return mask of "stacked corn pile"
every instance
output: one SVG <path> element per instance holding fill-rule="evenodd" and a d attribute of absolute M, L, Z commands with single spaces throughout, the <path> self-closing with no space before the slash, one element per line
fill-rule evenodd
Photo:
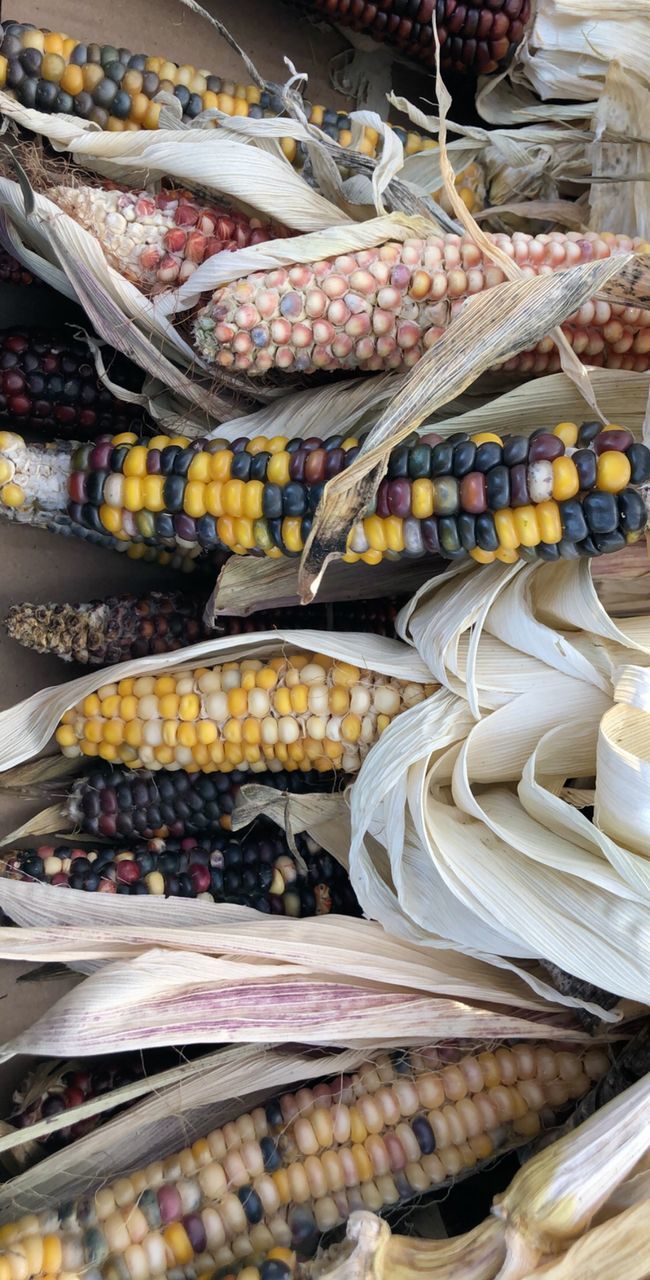
<path fill-rule="evenodd" d="M 431 69 L 435 67 L 436 48 L 433 27 L 437 28 L 442 69 L 478 75 L 494 73 L 506 67 L 523 37 L 531 14 L 531 0 L 472 0 L 471 4 L 462 4 L 455 0 L 376 0 L 375 4 L 361 0 L 290 0 L 299 7 L 309 10 L 319 17 L 397 48 L 401 53 Z"/>

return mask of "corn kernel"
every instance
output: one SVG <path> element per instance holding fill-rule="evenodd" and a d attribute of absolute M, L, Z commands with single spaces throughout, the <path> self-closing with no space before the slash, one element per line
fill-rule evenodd
<path fill-rule="evenodd" d="M 580 482 L 577 468 L 571 457 L 564 455 L 553 460 L 552 465 L 553 475 L 552 496 L 557 502 L 572 498 L 579 492 Z"/>
<path fill-rule="evenodd" d="M 513 513 L 515 528 L 521 545 L 530 547 L 535 546 L 541 541 L 541 537 L 536 508 L 530 504 L 514 509 Z"/>
<path fill-rule="evenodd" d="M 626 454 L 611 449 L 600 454 L 597 463 L 597 479 L 596 486 L 598 490 L 614 493 L 620 492 L 630 483 L 631 466 Z"/>
<path fill-rule="evenodd" d="M 541 540 L 546 543 L 558 543 L 562 538 L 562 527 L 559 507 L 553 499 L 539 503 L 535 508 Z"/>
<path fill-rule="evenodd" d="M 514 513 L 511 509 L 504 508 L 494 512 L 494 519 L 495 527 L 501 548 L 509 550 L 515 549 L 519 546 L 521 541 L 515 520 Z"/>
<path fill-rule="evenodd" d="M 24 490 L 20 485 L 12 481 L 4 484 L 0 491 L 0 502 L 10 509 L 17 509 L 24 505 L 26 497 Z"/>
<path fill-rule="evenodd" d="M 55 734 L 55 738 L 59 746 L 64 747 L 71 747 L 75 745 L 77 741 L 77 736 L 72 726 L 67 724 L 58 726 Z"/>
<path fill-rule="evenodd" d="M 198 719 L 200 712 L 200 702 L 197 694 L 186 694 L 181 697 L 179 707 L 179 719 L 186 721 L 192 721 Z"/>
<path fill-rule="evenodd" d="M 578 436 L 578 427 L 576 423 L 572 422 L 563 422 L 556 425 L 552 433 L 564 442 L 565 447 L 576 447 Z"/>
<path fill-rule="evenodd" d="M 476 546 L 469 554 L 475 561 L 481 564 L 486 564 L 493 563 L 496 557 L 496 553 L 491 551 L 486 551 Z"/>
<path fill-rule="evenodd" d="M 486 432 L 478 433 L 472 436 L 471 437 L 472 442 L 476 444 L 477 446 L 483 443 L 492 442 L 502 445 L 503 442 L 501 437 L 495 433 L 487 431 Z"/>
<path fill-rule="evenodd" d="M 104 723 L 103 738 L 105 742 L 117 746 L 121 745 L 124 739 L 125 723 L 120 719 L 114 718 Z"/>
<path fill-rule="evenodd" d="M 206 499 L 206 487 L 201 481 L 190 480 L 186 485 L 183 497 L 183 507 L 185 512 L 190 516 L 197 519 L 205 515 L 207 510 Z"/>

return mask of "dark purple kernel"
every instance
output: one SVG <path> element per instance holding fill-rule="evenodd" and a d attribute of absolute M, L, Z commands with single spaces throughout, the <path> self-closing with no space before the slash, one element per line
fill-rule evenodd
<path fill-rule="evenodd" d="M 529 464 L 543 460 L 551 461 L 565 453 L 565 447 L 563 442 L 559 437 L 549 433 L 542 433 L 532 438 L 529 444 L 528 459 Z"/>
<path fill-rule="evenodd" d="M 408 517 L 411 513 L 411 482 L 407 479 L 394 479 L 388 481 L 387 504 L 391 515 L 403 518 Z"/>
<path fill-rule="evenodd" d="M 512 508 L 528 505 L 530 501 L 527 479 L 527 466 L 522 463 L 514 466 L 510 468 L 510 504 Z"/>

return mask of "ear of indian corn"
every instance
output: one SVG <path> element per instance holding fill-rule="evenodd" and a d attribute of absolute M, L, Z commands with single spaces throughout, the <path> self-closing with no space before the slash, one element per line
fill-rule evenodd
<path fill-rule="evenodd" d="M 511 0 L 506 4 L 475 0 L 470 4 L 462 4 L 457 0 L 375 0 L 374 4 L 361 0 L 292 0 L 293 6 L 310 11 L 328 21 L 355 31 L 397 48 L 402 54 L 431 68 L 435 67 L 436 44 L 432 27 L 437 27 L 442 69 L 463 73 L 488 74 L 504 69 L 524 35 L 531 12 L 530 0 Z"/>
<path fill-rule="evenodd" d="M 174 189 L 153 193 L 143 190 L 62 185 L 47 190 L 47 196 L 84 227 L 97 237 L 110 264 L 146 292 L 155 293 L 186 281 L 201 262 L 222 251 L 239 249 L 292 233 L 195 196 L 192 192 Z"/>
<path fill-rule="evenodd" d="M 130 768 L 185 768 L 192 771 L 302 769 L 357 771 L 371 746 L 397 714 L 423 700 L 431 690 L 430 686 L 398 680 L 321 655 L 296 652 L 266 660 L 250 659 L 208 667 L 198 666 L 189 672 L 131 678 L 105 685 L 64 714 L 55 739 L 67 757 L 89 756 L 127 764 Z"/>
<path fill-rule="evenodd" d="M 12 606 L 6 620 L 7 631 L 14 640 L 41 653 L 52 653 L 63 659 L 101 666 L 141 657 L 175 651 L 214 635 L 236 635 L 276 628 L 304 628 L 363 631 L 394 637 L 394 619 L 403 601 L 382 599 L 259 611 L 244 618 L 225 616 L 216 619 L 213 626 L 207 627 L 203 619 L 205 600 L 201 594 L 152 592 L 140 598 L 128 595 L 78 604 L 37 604 L 23 603 Z"/>
<path fill-rule="evenodd" d="M 201 356 L 218 367 L 257 376 L 275 372 L 313 373 L 318 370 L 404 371 L 412 367 L 439 338 L 467 298 L 505 281 L 505 275 L 469 237 L 449 234 L 395 242 L 317 262 L 258 272 L 219 288 L 194 321 L 194 341 Z M 587 302 L 561 326 L 575 353 L 594 365 L 645 372 L 650 366 L 650 312 L 593 299 Z M 555 233 L 533 236 L 518 231 L 511 236 L 496 234 L 490 240 L 532 274 L 558 270 L 642 247 L 645 241 L 606 233 Z M 559 356 L 551 338 L 545 338 L 532 350 L 521 353 L 501 367 L 506 371 L 529 375 L 552 372 L 559 368 Z"/>
<path fill-rule="evenodd" d="M 214 836 L 215 832 L 231 830 L 233 813 L 241 785 L 251 781 L 249 773 L 236 770 L 229 773 L 189 773 L 184 770 L 132 771 L 118 767 L 105 766 L 101 769 L 95 769 L 75 780 L 63 805 L 62 814 L 76 830 L 105 839 L 141 840 Z M 292 793 L 332 790 L 332 775 L 313 771 L 291 772 L 281 771 L 257 773 L 255 779 L 257 784 Z M 337 785 L 346 785 L 344 777 Z"/>
<path fill-rule="evenodd" d="M 12 1257 L 20 1259 L 22 1280 L 35 1280 L 43 1271 L 56 1280 L 65 1272 L 96 1280 L 142 1280 L 192 1266 L 192 1274 L 228 1274 L 246 1264 L 246 1280 L 285 1280 L 293 1274 L 297 1260 L 313 1256 L 321 1235 L 342 1224 L 356 1208 L 379 1212 L 440 1186 L 503 1151 L 535 1137 L 608 1070 L 608 1054 L 595 1046 L 571 1051 L 539 1044 L 521 1044 L 466 1056 L 454 1049 L 402 1051 L 376 1057 L 353 1074 L 297 1090 L 237 1118 L 180 1152 L 104 1186 L 84 1200 L 34 1214 L 0 1228 L 0 1266 L 11 1268 Z M 268 1269 L 268 1260 L 282 1262 L 282 1269 Z"/>
<path fill-rule="evenodd" d="M 372 507 L 352 529 L 344 559 L 375 564 L 386 558 L 430 555 L 453 559 L 469 556 L 481 563 L 539 556 L 546 560 L 618 551 L 641 537 L 647 521 L 643 490 L 650 480 L 650 450 L 621 426 L 565 422 L 527 436 L 501 436 L 495 433 L 413 436 L 394 450 Z M 28 446 L 14 433 L 0 433 L 0 511 L 28 523 L 43 523 L 43 511 L 64 513 L 72 528 L 80 527 L 141 548 L 143 553 L 155 550 L 195 558 L 205 552 L 299 556 L 304 547 L 325 482 L 351 465 L 364 438 L 239 438 L 233 442 L 164 437 L 140 438 L 128 433 L 87 445 Z"/>
<path fill-rule="evenodd" d="M 173 94 L 181 106 L 182 119 L 187 125 L 205 110 L 217 109 L 227 115 L 258 119 L 282 115 L 286 107 L 280 95 L 254 86 L 238 84 L 187 64 L 180 65 L 161 56 L 149 56 L 107 44 L 83 43 L 62 33 L 51 33 L 28 24 L 9 22 L 0 27 L 0 87 L 13 94 L 24 107 L 50 113 L 63 113 L 91 121 L 104 130 L 117 131 L 159 128 L 161 104 L 154 99 L 162 91 Z M 352 145 L 351 119 L 346 111 L 306 104 L 308 119 L 345 148 Z M 433 140 L 403 129 L 399 131 L 408 155 L 434 145 Z M 282 149 L 290 160 L 301 168 L 305 157 L 304 148 L 292 138 L 282 139 Z M 366 126 L 358 151 L 374 157 L 380 135 Z"/>
<path fill-rule="evenodd" d="M 65 433 L 90 434 L 103 431 L 119 432 L 135 425 L 141 428 L 148 420 L 141 407 L 119 399 L 103 384 L 97 373 L 92 355 L 86 344 L 53 331 L 6 329 L 0 331 L 0 422 L 9 422 L 45 433 L 51 438 Z M 104 353 L 105 364 L 112 380 L 132 392 L 139 391 L 142 384 L 142 373 L 116 352 Z"/>
<path fill-rule="evenodd" d="M 124 846 L 100 845 L 96 848 L 46 844 L 26 850 L 3 851 L 0 857 L 1 874 L 7 878 L 85 891 L 134 896 L 159 896 L 243 905 L 268 914 L 305 917 L 330 913 L 360 915 L 360 911 L 346 871 L 331 856 L 307 837 L 299 834 L 296 839 L 300 860 L 290 850 L 284 832 L 270 822 L 258 820 L 250 830 L 231 834 L 217 829 L 200 840 L 193 838 L 158 840 Z"/>
<path fill-rule="evenodd" d="M 78 1062 L 46 1064 L 46 1079 L 43 1081 L 43 1063 L 28 1074 L 14 1093 L 12 1101 L 15 1108 L 8 1118 L 10 1124 L 16 1128 L 25 1128 L 43 1120 L 49 1120 L 98 1097 L 105 1095 L 122 1086 L 142 1079 L 145 1074 L 143 1055 L 139 1052 L 91 1060 L 87 1066 Z M 41 1151 L 49 1154 L 62 1148 L 94 1129 L 115 1113 L 111 1108 L 96 1115 L 83 1119 L 45 1135 L 38 1140 Z"/>

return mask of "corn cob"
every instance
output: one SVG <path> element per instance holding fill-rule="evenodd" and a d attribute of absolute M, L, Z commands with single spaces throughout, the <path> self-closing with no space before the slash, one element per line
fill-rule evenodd
<path fill-rule="evenodd" d="M 64 714 L 55 738 L 66 757 L 97 756 L 111 763 L 123 762 L 131 768 L 185 768 L 191 771 L 290 769 L 357 772 L 367 752 L 396 715 L 426 698 L 431 687 L 395 679 L 317 654 L 291 653 L 264 661 L 250 659 L 208 667 L 198 666 L 186 673 L 128 678 L 104 686 Z"/>
<path fill-rule="evenodd" d="M 361 0 L 293 0 L 294 4 L 328 21 L 369 36 L 378 41 L 398 48 L 403 54 L 431 68 L 435 66 L 435 43 L 432 25 L 437 27 L 443 69 L 462 73 L 491 74 L 507 66 L 517 45 L 521 42 L 531 13 L 531 0 L 476 0 L 471 7 L 454 0 L 375 0 L 374 4 Z"/>
<path fill-rule="evenodd" d="M 245 1264 L 239 1280 L 289 1280 L 299 1260 L 314 1255 L 320 1235 L 342 1224 L 355 1209 L 381 1210 L 404 1202 L 539 1134 L 572 1101 L 580 1099 L 608 1068 L 608 1055 L 596 1046 L 572 1052 L 537 1044 L 521 1044 L 467 1056 L 445 1045 L 438 1050 L 400 1051 L 363 1064 L 356 1073 L 286 1094 L 215 1130 L 182 1151 L 103 1187 L 92 1196 L 0 1226 L 0 1280 L 31 1280 L 43 1273 L 56 1280 L 64 1273 L 87 1280 L 143 1280 L 163 1274 L 228 1276 Z"/>
<path fill-rule="evenodd" d="M 0 421 L 18 420 L 22 425 L 52 436 L 72 431 L 81 434 L 103 431 L 119 432 L 135 425 L 141 426 L 146 417 L 140 407 L 117 399 L 98 377 L 92 356 L 84 343 L 50 331 L 0 330 Z M 138 391 L 142 383 L 142 373 L 113 351 L 105 362 L 112 378 L 130 391 Z"/>
<path fill-rule="evenodd" d="M 6 250 L 0 247 L 0 283 L 7 283 L 23 285 L 33 284 L 34 278 L 30 272 L 15 258 Z"/>
<path fill-rule="evenodd" d="M 52 653 L 64 660 L 102 666 L 146 656 L 171 652 L 215 635 L 235 635 L 269 630 L 275 627 L 329 629 L 340 631 L 365 631 L 394 637 L 394 619 L 403 601 L 385 599 L 259 611 L 245 618 L 221 616 L 209 627 L 203 621 L 205 602 L 202 596 L 176 592 L 167 594 L 153 592 L 140 598 L 130 595 L 78 604 L 37 604 L 23 603 L 12 606 L 6 620 L 7 631 L 14 640 L 41 653 Z"/>
<path fill-rule="evenodd" d="M 153 100 L 161 90 L 174 95 L 180 103 L 183 120 L 188 124 L 203 111 L 217 108 L 227 115 L 259 119 L 284 113 L 285 106 L 280 94 L 230 82 L 205 70 L 175 63 L 158 56 L 150 57 L 110 45 L 84 44 L 62 33 L 51 33 L 28 24 L 8 22 L 0 30 L 0 87 L 11 93 L 27 108 L 76 116 L 92 121 L 102 129 L 116 131 L 159 128 L 161 105 Z M 308 119 L 345 148 L 353 142 L 349 114 L 319 105 L 307 106 Z M 434 141 L 412 131 L 399 130 L 408 155 L 435 145 Z M 377 131 L 365 127 L 358 152 L 374 157 L 379 139 Z M 291 138 L 282 139 L 282 149 L 292 163 L 302 166 L 305 150 Z"/>
<path fill-rule="evenodd" d="M 143 769 L 134 773 L 118 767 L 94 769 L 74 782 L 62 808 L 62 816 L 78 831 L 112 840 L 123 838 L 130 840 L 212 838 L 216 832 L 231 830 L 231 818 L 242 783 L 250 782 L 250 774 L 236 770 L 227 774 L 188 773 L 184 770 L 151 772 Z M 300 793 L 333 789 L 331 775 L 309 771 L 302 773 L 280 771 L 256 774 L 256 783 L 281 791 Z"/>
<path fill-rule="evenodd" d="M 460 432 L 444 441 L 435 435 L 413 437 L 393 451 L 373 508 L 351 531 L 344 560 L 376 564 L 385 557 L 434 555 L 452 559 L 469 555 L 480 563 L 537 556 L 547 560 L 617 551 L 641 537 L 646 523 L 646 505 L 639 488 L 650 481 L 650 450 L 623 428 L 592 423 L 560 423 L 551 431 L 535 431 L 531 437 L 480 433 L 470 438 Z M 239 554 L 300 555 L 325 482 L 351 464 L 363 438 L 289 439 L 285 437 L 202 441 L 163 437 L 145 440 L 128 433 L 85 446 L 27 447 L 20 436 L 0 432 L 0 510 L 33 524 L 44 506 L 65 511 L 73 524 L 124 540 L 196 556 L 203 551 L 225 549 Z M 51 482 L 44 491 L 42 477 L 46 466 Z"/>
<path fill-rule="evenodd" d="M 14 1110 L 8 1122 L 16 1128 L 25 1128 L 41 1121 L 49 1119 L 144 1077 L 145 1068 L 141 1052 L 103 1059 L 97 1057 L 86 1067 L 78 1063 L 52 1063 L 46 1079 L 42 1081 L 43 1067 L 39 1064 L 38 1070 L 29 1074 L 13 1095 Z M 38 1140 L 43 1153 L 50 1154 L 62 1148 L 96 1128 L 116 1112 L 111 1108 L 45 1135 Z"/>
<path fill-rule="evenodd" d="M 192 192 L 176 189 L 150 193 L 145 190 L 130 190 L 84 186 L 57 186 L 45 192 L 51 200 L 98 238 L 109 264 L 144 290 L 154 294 L 188 279 L 201 262 L 224 250 L 235 250 L 291 234 L 285 230 L 198 198 Z"/>
<path fill-rule="evenodd" d="M 219 288 L 193 321 L 195 346 L 204 359 L 218 367 L 257 376 L 273 372 L 309 374 L 319 370 L 405 371 L 415 365 L 425 351 L 435 344 L 467 298 L 504 282 L 505 275 L 470 238 L 449 234 L 396 242 L 318 262 L 256 273 Z M 561 327 L 576 354 L 595 365 L 645 372 L 650 366 L 650 311 L 591 299 Z M 646 242 L 608 233 L 556 233 L 534 236 L 518 231 L 511 236 L 496 234 L 490 240 L 534 276 L 641 248 Z M 545 338 L 532 350 L 522 353 L 500 367 L 506 371 L 528 375 L 552 372 L 559 368 L 559 357 L 552 338 Z"/>
<path fill-rule="evenodd" d="M 307 837 L 299 835 L 295 841 L 305 867 L 295 859 L 280 828 L 268 822 L 258 821 L 247 833 L 229 834 L 218 830 L 201 841 L 189 837 L 118 846 L 83 847 L 43 845 L 36 848 L 2 853 L 0 867 L 3 877 L 92 892 L 114 893 L 131 896 L 162 896 L 243 905 L 265 913 L 298 917 L 335 913 L 357 915 L 361 914 L 346 871 L 327 853 Z"/>

